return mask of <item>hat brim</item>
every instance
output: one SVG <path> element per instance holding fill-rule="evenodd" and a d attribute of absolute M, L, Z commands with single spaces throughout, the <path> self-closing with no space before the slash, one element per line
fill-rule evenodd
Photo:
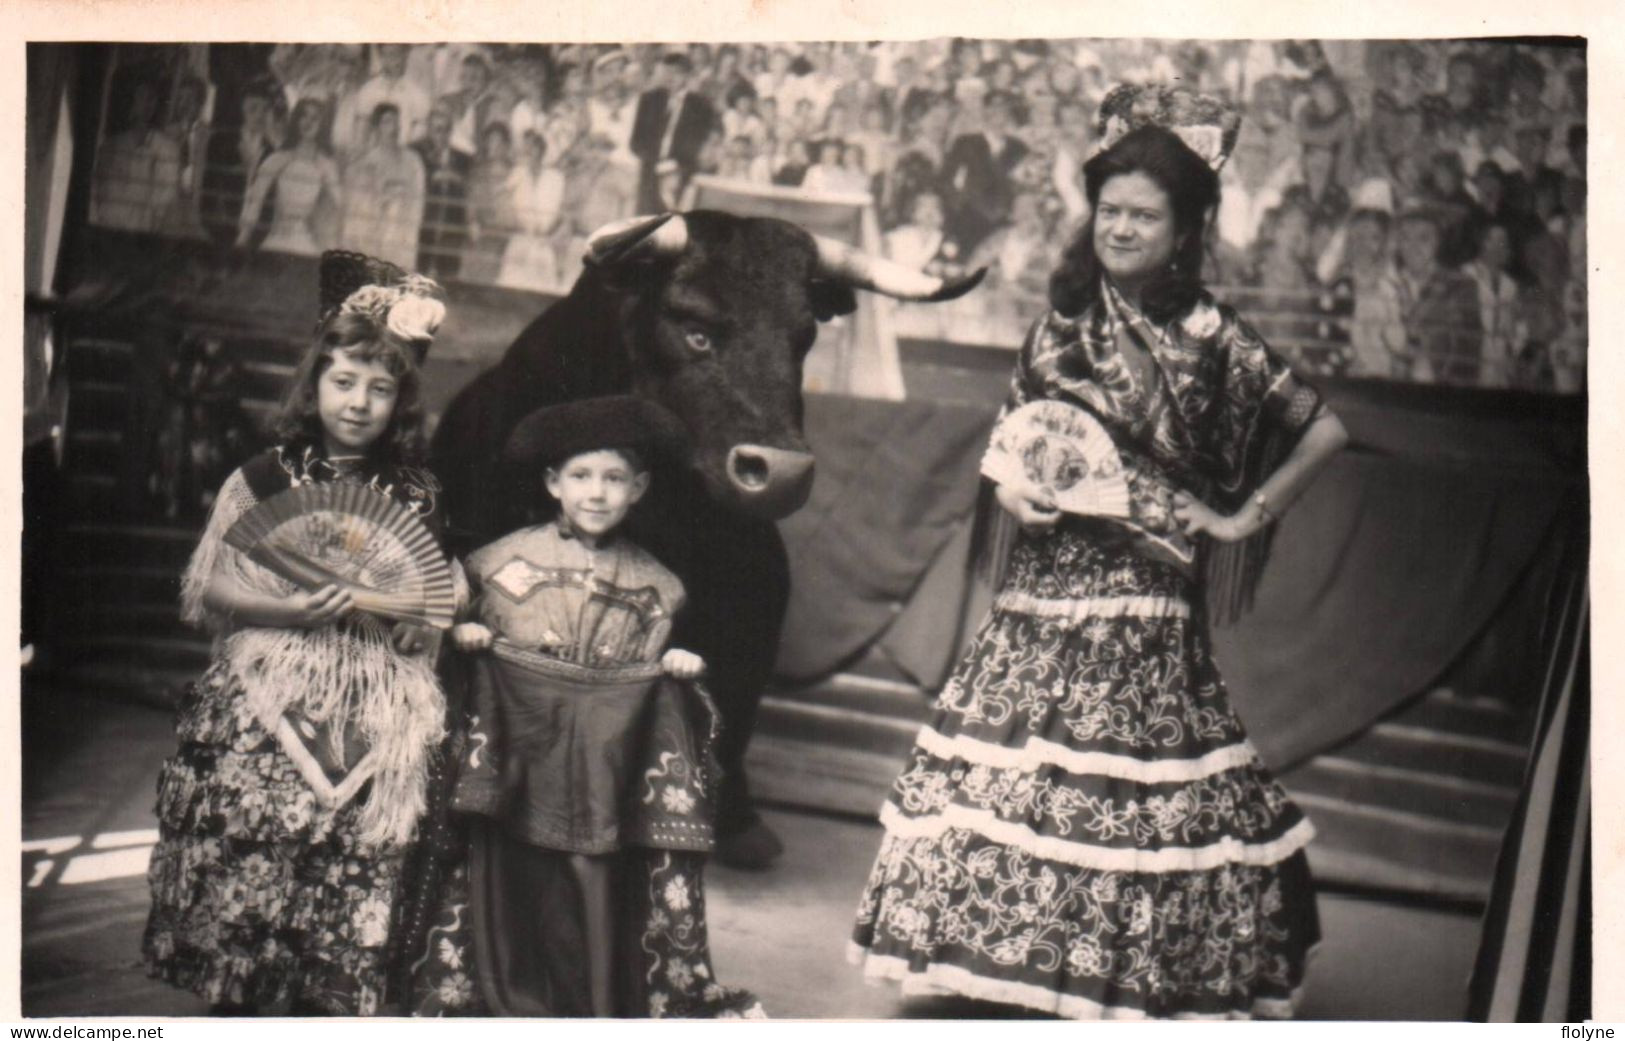
<path fill-rule="evenodd" d="M 675 415 L 658 404 L 628 394 L 588 399 L 538 409 L 527 416 L 515 427 L 502 452 L 506 462 L 532 465 L 557 466 L 577 455 L 598 450 L 632 449 L 648 463 L 683 464 L 688 458 L 688 442 L 685 429 Z"/>

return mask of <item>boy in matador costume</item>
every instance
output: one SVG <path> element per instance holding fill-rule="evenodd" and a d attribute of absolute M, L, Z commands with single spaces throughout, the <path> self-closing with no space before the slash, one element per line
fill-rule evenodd
<path fill-rule="evenodd" d="M 467 817 L 467 860 L 452 872 L 415 975 L 414 1009 L 422 1013 L 483 1011 L 504 1016 L 710 1016 L 760 1013 L 752 997 L 716 984 L 710 966 L 701 877 L 704 855 L 712 847 L 715 711 L 696 681 L 705 664 L 690 652 L 665 647 L 684 595 L 678 578 L 619 533 L 620 524 L 650 485 L 652 464 L 682 462 L 685 436 L 674 416 L 633 397 L 606 397 L 542 409 L 521 422 L 506 449 L 507 460 L 541 482 L 559 510 L 557 520 L 511 533 L 471 554 L 466 564 L 474 594 L 467 620 L 453 629 L 453 641 L 466 655 L 466 734 L 451 777 L 451 810 Z"/>

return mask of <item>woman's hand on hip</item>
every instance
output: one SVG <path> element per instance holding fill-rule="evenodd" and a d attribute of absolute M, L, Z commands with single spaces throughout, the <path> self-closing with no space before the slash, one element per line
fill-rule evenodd
<path fill-rule="evenodd" d="M 1002 507 L 1020 522 L 1027 531 L 1041 531 L 1053 528 L 1060 518 L 1061 513 L 1051 500 L 1034 489 L 1014 485 L 998 484 L 995 493 Z"/>
<path fill-rule="evenodd" d="M 1185 492 L 1176 492 L 1173 498 L 1173 513 L 1184 534 L 1193 538 L 1203 534 L 1222 542 L 1235 542 L 1247 538 L 1255 530 L 1241 515 L 1225 516 Z"/>

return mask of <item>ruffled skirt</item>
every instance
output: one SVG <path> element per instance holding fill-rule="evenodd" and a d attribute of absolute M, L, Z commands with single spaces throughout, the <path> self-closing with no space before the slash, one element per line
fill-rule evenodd
<path fill-rule="evenodd" d="M 861 900 L 852 952 L 870 977 L 898 981 L 906 993 L 953 993 L 1076 1018 L 1289 1016 L 1319 927 L 1304 849 L 1314 829 L 1260 762 L 1230 706 L 1211 655 L 1194 583 L 1175 569 L 1064 528 L 1017 544 L 1008 582 L 945 689 L 881 812 L 886 834 Z"/>

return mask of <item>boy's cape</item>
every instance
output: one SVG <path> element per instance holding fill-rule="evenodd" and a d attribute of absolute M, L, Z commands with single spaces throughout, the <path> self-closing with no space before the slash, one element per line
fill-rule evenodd
<path fill-rule="evenodd" d="M 597 669 L 542 656 L 498 640 L 489 652 L 467 662 L 465 695 L 470 727 L 458 759 L 450 808 L 495 819 L 516 839 L 546 848 L 596 855 L 628 847 L 709 852 L 714 844 L 714 798 L 719 772 L 714 752 L 718 723 L 714 704 L 701 686 L 668 678 L 657 663 Z"/>

